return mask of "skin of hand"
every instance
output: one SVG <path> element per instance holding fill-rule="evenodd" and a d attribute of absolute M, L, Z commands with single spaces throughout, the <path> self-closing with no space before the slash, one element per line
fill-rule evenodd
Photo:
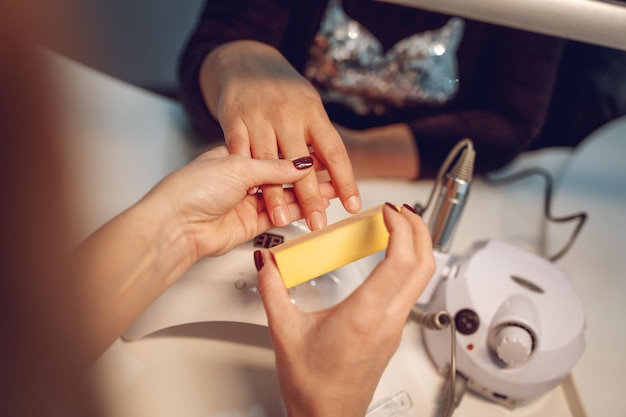
<path fill-rule="evenodd" d="M 308 156 L 295 160 L 257 160 L 231 154 L 222 146 L 205 153 L 187 165 L 167 176 L 138 202 L 99 229 L 77 248 L 71 260 L 71 276 L 75 277 L 71 287 L 75 297 L 85 303 L 84 313 L 81 317 L 85 324 L 84 345 L 92 360 L 98 357 L 136 318 L 186 271 L 199 258 L 224 254 L 234 247 L 273 227 L 261 196 L 246 191 L 262 184 L 278 184 L 295 182 L 312 172 L 313 160 Z M 285 197 L 290 216 L 300 218 L 303 212 L 292 191 L 285 191 Z M 320 188 L 323 204 L 335 196 L 334 188 L 329 183 L 321 183 Z"/>
<path fill-rule="evenodd" d="M 200 157 L 183 169 L 167 178 L 155 188 L 155 192 L 168 199 L 170 205 L 177 213 L 173 215 L 180 218 L 185 226 L 187 235 L 195 245 L 195 259 L 208 256 L 222 255 L 238 245 L 274 227 L 261 194 L 249 194 L 247 190 L 272 185 L 282 188 L 283 183 L 291 184 L 315 172 L 310 166 L 295 170 L 294 163 L 299 163 L 304 158 L 297 158 L 293 161 L 275 159 L 262 161 L 262 165 L 247 158 L 236 155 L 229 155 L 225 147 L 218 147 Z M 300 219 L 303 213 L 302 206 L 296 198 L 292 190 L 285 190 L 284 194 L 289 218 Z M 329 183 L 321 183 L 318 187 L 324 209 L 329 205 L 329 199 L 336 196 L 334 187 Z"/>
<path fill-rule="evenodd" d="M 259 273 L 259 289 L 267 313 L 270 333 L 275 351 L 280 389 L 289 417 L 339 416 L 348 417 L 364 417 L 383 372 L 399 345 L 404 325 L 411 309 L 436 269 L 429 234 L 424 221 L 405 205 L 401 212 L 388 204 L 382 209 L 385 223 L 390 233 L 389 244 L 385 259 L 376 267 L 362 285 L 342 302 L 330 308 L 312 313 L 304 312 L 292 303 L 269 252 L 260 252 L 254 256 Z"/>
<path fill-rule="evenodd" d="M 226 145 L 231 153 L 259 159 L 293 158 L 309 154 L 309 145 L 316 160 L 316 167 L 324 166 L 347 212 L 355 213 L 360 210 L 361 200 L 349 158 L 341 138 L 329 119 L 319 95 L 312 85 L 296 71 L 277 49 L 259 42 L 246 40 L 227 43 L 212 51 L 205 59 L 200 71 L 200 84 L 208 109 L 219 122 L 224 133 Z M 315 173 L 311 173 L 293 185 L 308 225 L 312 231 L 327 225 L 325 209 Z M 265 185 L 262 191 L 273 225 L 286 226 L 292 220 L 281 186 Z"/>
<path fill-rule="evenodd" d="M 418 150 L 412 132 L 406 124 L 400 123 L 361 130 L 350 129 L 339 125 L 335 125 L 344 142 L 351 160 L 354 174 L 357 179 L 378 178 L 411 179 L 418 178 L 420 170 L 420 163 Z"/>

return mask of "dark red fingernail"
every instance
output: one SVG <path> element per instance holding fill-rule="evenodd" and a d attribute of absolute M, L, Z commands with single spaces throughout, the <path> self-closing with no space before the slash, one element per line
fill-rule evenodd
<path fill-rule="evenodd" d="M 254 260 L 255 266 L 258 272 L 264 265 L 264 260 L 262 252 L 259 250 L 255 250 L 253 256 L 254 254 Z"/>
<path fill-rule="evenodd" d="M 294 165 L 296 169 L 301 170 L 307 169 L 312 167 L 313 165 L 313 158 L 310 156 L 305 156 L 307 157 L 303 157 L 295 159 L 292 162 Z"/>
<path fill-rule="evenodd" d="M 389 207 L 393 209 L 394 211 L 399 212 L 398 208 L 394 205 L 388 202 L 384 203 Z"/>
<path fill-rule="evenodd" d="M 403 204 L 403 208 L 404 208 L 411 212 L 415 214 L 418 214 L 416 210 L 414 208 L 407 204 Z"/>

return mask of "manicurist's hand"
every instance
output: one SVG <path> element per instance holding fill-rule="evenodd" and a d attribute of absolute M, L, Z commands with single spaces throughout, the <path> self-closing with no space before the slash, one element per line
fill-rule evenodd
<path fill-rule="evenodd" d="M 273 227 L 261 195 L 247 192 L 264 184 L 284 184 L 299 181 L 314 170 L 312 158 L 307 156 L 290 160 L 257 160 L 238 155 L 230 155 L 225 147 L 220 147 L 206 153 L 164 178 L 138 202 L 102 226 L 77 248 L 71 259 L 69 275 L 76 281 L 67 288 L 88 307 L 80 318 L 87 324 L 83 342 L 87 356 L 97 357 L 155 300 L 184 274 L 199 258 L 224 254 L 234 247 Z M 284 193 L 287 209 L 292 218 L 301 218 L 302 210 L 291 190 Z M 319 190 L 323 204 L 336 195 L 330 183 L 322 183 Z"/>
<path fill-rule="evenodd" d="M 320 97 L 312 85 L 300 75 L 276 49 L 257 41 L 237 41 L 223 45 L 207 56 L 201 69 L 200 82 L 205 100 L 210 111 L 219 121 L 224 133 L 227 147 L 231 153 L 259 159 L 276 159 L 280 156 L 286 159 L 290 159 L 307 155 L 312 151 L 317 165 L 325 167 L 344 207 L 351 213 L 356 213 L 360 209 L 361 201 L 349 158 L 341 138 L 327 116 Z M 315 172 L 311 171 L 294 184 L 296 194 L 309 228 L 313 230 L 323 227 L 327 222 L 324 204 Z M 266 207 L 273 224 L 279 226 L 287 225 L 293 218 L 288 207 L 289 203 L 281 187 L 267 184 L 262 187 Z"/>
<path fill-rule="evenodd" d="M 271 337 L 274 345 L 280 388 L 289 417 L 318 416 L 364 417 L 379 380 L 390 359 L 399 345 L 403 328 L 411 308 L 416 301 L 435 270 L 429 233 L 422 219 L 406 205 L 400 213 L 391 204 L 383 207 L 384 221 L 391 235 L 385 259 L 376 267 L 364 283 L 342 302 L 332 308 L 312 313 L 304 312 L 292 303 L 269 252 L 259 252 L 254 255 L 259 273 L 259 288 L 267 313 Z"/>
<path fill-rule="evenodd" d="M 262 188 L 264 194 L 267 185 L 280 188 L 283 195 L 286 210 L 291 219 L 302 218 L 303 210 L 292 190 L 283 190 L 283 184 L 290 184 L 299 181 L 315 172 L 313 166 L 313 158 L 307 155 L 290 160 L 285 159 L 257 160 L 237 155 L 230 155 L 226 148 L 222 146 L 205 153 L 186 166 L 167 177 L 153 189 L 148 198 L 152 195 L 171 207 L 173 211 L 172 217 L 178 219 L 184 232 L 192 243 L 195 253 L 194 258 L 224 254 L 236 246 L 274 227 L 269 213 L 260 193 L 252 193 L 248 190 Z M 321 183 L 317 189 L 323 209 L 327 207 L 330 199 L 335 197 L 335 191 L 330 183 Z"/>

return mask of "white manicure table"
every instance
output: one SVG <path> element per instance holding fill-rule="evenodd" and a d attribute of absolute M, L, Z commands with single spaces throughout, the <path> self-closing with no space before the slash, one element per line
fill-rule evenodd
<path fill-rule="evenodd" d="M 199 261 L 126 332 L 129 340 L 119 339 L 94 365 L 93 374 L 99 388 L 99 399 L 107 416 L 257 417 L 282 415 L 273 357 L 262 306 L 254 287 L 255 276 L 251 246 L 244 246 L 223 257 Z M 523 167 L 541 166 L 556 177 L 555 212 L 561 215 L 586 209 L 591 217 L 570 252 L 558 262 L 569 272 L 584 304 L 587 318 L 587 350 L 571 375 L 579 394 L 562 384 L 528 406 L 510 410 L 467 393 L 454 415 L 459 417 L 550 416 L 561 417 L 584 416 L 575 404 L 579 400 L 589 416 L 626 416 L 626 404 L 620 400 L 626 370 L 624 320 L 626 313 L 626 167 L 620 158 L 626 154 L 626 119 L 593 134 L 578 150 L 552 149 L 523 155 L 508 168 L 511 173 Z M 199 154 L 180 105 L 109 77 L 51 53 L 51 62 L 65 89 L 62 106 L 68 116 L 64 136 L 76 197 L 77 220 L 80 231 L 77 242 L 146 193 L 159 179 Z M 547 225 L 542 213 L 543 181 L 531 178 L 506 186 L 493 186 L 477 178 L 452 245 L 452 252 L 462 254 L 475 240 L 499 237 L 537 254 L 550 253 L 562 247 L 574 225 Z M 408 322 L 401 345 L 382 378 L 374 400 L 379 402 L 403 392 L 409 396 L 413 406 L 399 416 L 433 416 L 443 377 L 435 371 L 423 346 L 419 325 Z M 364 181 L 360 184 L 364 209 L 388 201 L 398 204 L 425 202 L 433 181 Z M 356 264 L 338 270 L 334 276 L 293 294 L 294 301 L 306 309 L 337 303 L 355 283 L 353 276 L 364 276 L 363 265 Z M 336 201 L 327 211 L 331 223 L 347 215 Z M 282 232 L 288 237 L 302 232 L 294 225 Z"/>

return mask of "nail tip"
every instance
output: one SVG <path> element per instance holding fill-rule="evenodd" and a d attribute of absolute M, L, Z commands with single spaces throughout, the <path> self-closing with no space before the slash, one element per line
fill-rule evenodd
<path fill-rule="evenodd" d="M 306 157 L 297 158 L 292 161 L 292 162 L 296 169 L 301 170 L 307 169 L 312 167 L 313 165 L 313 158 L 310 156 L 304 156 Z"/>
<path fill-rule="evenodd" d="M 403 204 L 403 208 L 407 209 L 408 210 L 412 213 L 414 214 L 418 214 L 418 212 L 411 206 L 407 204 Z"/>
<path fill-rule="evenodd" d="M 399 209 L 393 204 L 389 202 L 386 202 L 385 205 L 397 212 L 399 212 Z"/>
<path fill-rule="evenodd" d="M 253 254 L 254 262 L 256 270 L 258 271 L 264 266 L 264 262 L 263 253 L 259 250 L 255 250 Z"/>

